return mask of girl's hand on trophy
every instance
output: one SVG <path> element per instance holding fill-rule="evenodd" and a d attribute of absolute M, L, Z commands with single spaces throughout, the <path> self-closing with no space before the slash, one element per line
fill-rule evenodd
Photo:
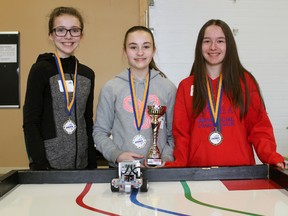
<path fill-rule="evenodd" d="M 164 161 L 161 162 L 163 163 L 159 166 L 157 167 L 164 167 L 166 162 Z"/>
<path fill-rule="evenodd" d="M 122 153 L 118 156 L 118 157 L 116 161 L 119 163 L 120 162 L 125 161 L 129 161 L 140 160 L 144 158 L 144 156 L 142 155 L 131 152 L 124 152 Z"/>

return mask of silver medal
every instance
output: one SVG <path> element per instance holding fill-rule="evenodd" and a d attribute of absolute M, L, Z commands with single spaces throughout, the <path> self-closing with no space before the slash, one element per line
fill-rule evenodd
<path fill-rule="evenodd" d="M 75 123 L 70 119 L 69 119 L 63 124 L 63 128 L 66 133 L 70 135 L 74 133 L 76 129 L 77 128 Z"/>
<path fill-rule="evenodd" d="M 208 138 L 210 143 L 213 145 L 217 146 L 221 144 L 223 140 L 223 137 L 220 132 L 216 131 L 212 131 L 214 132 L 210 133 L 209 138 Z"/>
<path fill-rule="evenodd" d="M 139 134 L 135 136 L 134 137 L 132 141 L 132 142 L 136 147 L 140 149 L 141 148 L 142 148 L 146 145 L 147 141 L 145 137 L 143 135 Z"/>

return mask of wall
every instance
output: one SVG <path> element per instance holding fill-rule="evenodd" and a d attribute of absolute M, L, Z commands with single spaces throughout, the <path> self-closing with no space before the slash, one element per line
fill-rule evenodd
<path fill-rule="evenodd" d="M 277 144 L 277 151 L 288 158 L 288 147 L 287 143 L 288 137 L 288 96 L 287 85 L 288 75 L 287 71 L 288 63 L 287 57 L 288 53 L 288 45 L 285 40 L 288 33 L 287 24 L 287 18 L 288 2 L 283 0 L 216 0 L 180 0 L 154 0 L 154 6 L 150 8 L 149 12 L 150 16 L 150 28 L 154 28 L 154 34 L 158 52 L 156 56 L 155 60 L 162 71 L 177 85 L 183 79 L 189 75 L 193 63 L 196 40 L 200 29 L 209 19 L 222 19 L 228 24 L 233 32 L 238 48 L 239 55 L 243 65 L 248 70 L 255 76 L 261 88 L 266 105 L 267 111 L 273 126 Z"/>
<path fill-rule="evenodd" d="M 81 62 L 91 67 L 96 72 L 95 105 L 95 110 L 98 97 L 99 91 L 105 82 L 121 71 L 126 65 L 126 61 L 122 53 L 122 43 L 126 30 L 133 25 L 143 24 L 144 16 L 142 11 L 145 6 L 145 0 L 87 0 L 83 1 L 73 0 L 51 0 L 47 1 L 31 0 L 22 1 L 14 0 L 10 0 L 1 5 L 1 9 L 0 18 L 1 22 L 0 31 L 20 31 L 20 83 L 21 105 L 20 109 L 0 109 L 0 174 L 4 167 L 9 169 L 28 166 L 27 156 L 25 146 L 22 127 L 22 111 L 26 88 L 27 77 L 31 66 L 35 61 L 39 54 L 45 52 L 53 52 L 54 48 L 48 37 L 48 17 L 52 9 L 58 6 L 72 6 L 77 8 L 82 14 L 85 20 L 84 38 L 83 38 L 79 48 L 75 54 Z"/>

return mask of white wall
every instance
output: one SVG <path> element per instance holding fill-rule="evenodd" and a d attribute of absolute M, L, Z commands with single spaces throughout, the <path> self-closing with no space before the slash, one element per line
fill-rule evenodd
<path fill-rule="evenodd" d="M 287 157 L 288 155 L 288 49 L 288 0 L 154 0 L 154 6 L 149 7 L 149 27 L 154 29 L 157 50 L 155 61 L 162 71 L 177 85 L 183 79 L 189 75 L 194 57 L 194 52 L 197 36 L 200 29 L 205 22 L 211 19 L 221 19 L 227 23 L 235 33 L 234 34 L 242 64 L 255 76 L 259 83 L 263 94 L 269 116 L 273 125 L 279 152 Z"/>

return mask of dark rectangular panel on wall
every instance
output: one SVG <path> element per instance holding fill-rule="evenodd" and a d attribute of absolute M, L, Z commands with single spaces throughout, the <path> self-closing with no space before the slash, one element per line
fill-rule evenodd
<path fill-rule="evenodd" d="M 20 88 L 19 83 L 20 85 L 19 56 L 19 32 L 15 31 L 10 32 L 0 32 L 0 108 L 20 108 Z"/>

